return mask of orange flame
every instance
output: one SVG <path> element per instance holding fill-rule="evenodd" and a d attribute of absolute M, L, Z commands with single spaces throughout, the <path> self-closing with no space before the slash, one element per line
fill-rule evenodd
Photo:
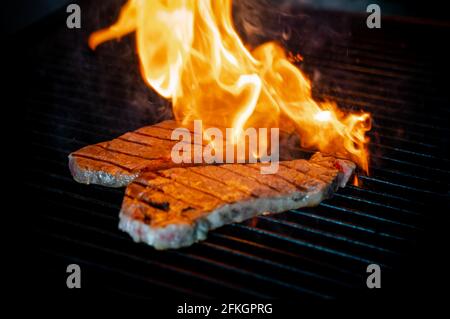
<path fill-rule="evenodd" d="M 209 124 L 233 128 L 235 138 L 247 127 L 279 127 L 296 129 L 300 136 L 302 146 L 349 158 L 358 163 L 364 170 L 368 172 L 368 139 L 364 133 L 370 129 L 370 117 L 369 113 L 353 114 L 343 114 L 332 102 L 319 103 L 313 100 L 310 82 L 295 65 L 291 63 L 284 50 L 277 43 L 269 42 L 258 46 L 251 52 L 245 47 L 234 28 L 231 13 L 231 0 L 129 0 L 123 7 L 117 22 L 105 29 L 94 32 L 89 39 L 89 46 L 94 49 L 103 42 L 135 32 L 142 76 L 148 84 L 162 96 L 172 101 L 175 118 L 185 123 L 200 119 Z"/>
<path fill-rule="evenodd" d="M 353 180 L 353 185 L 357 187 L 361 186 L 360 185 L 360 181 L 357 175 L 355 173 Z"/>

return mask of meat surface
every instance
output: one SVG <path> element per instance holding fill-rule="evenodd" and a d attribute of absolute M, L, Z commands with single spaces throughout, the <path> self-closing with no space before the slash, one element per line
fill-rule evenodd
<path fill-rule="evenodd" d="M 184 167 L 204 164 L 201 153 L 191 152 L 191 163 L 175 163 L 171 157 L 172 147 L 180 141 L 171 139 L 173 129 L 184 128 L 190 132 L 191 140 L 188 146 L 198 145 L 202 147 L 206 146 L 211 142 L 204 139 L 201 133 L 195 133 L 192 123 L 187 125 L 171 120 L 167 120 L 154 125 L 141 128 L 135 131 L 126 133 L 113 140 L 83 147 L 69 155 L 69 168 L 74 179 L 78 182 L 86 184 L 97 184 L 110 187 L 122 187 L 127 185 L 143 172 L 153 171 L 177 167 Z M 225 140 L 222 150 L 216 150 L 216 154 L 222 157 L 225 163 L 227 145 Z M 224 137 L 226 128 L 220 128 Z M 200 135 L 200 139 L 193 139 L 196 134 Z M 205 124 L 204 128 L 211 127 Z"/>
<path fill-rule="evenodd" d="M 265 164 L 229 164 L 166 169 L 153 172 L 145 172 L 138 176 L 127 188 L 120 214 L 119 228 L 129 233 L 136 242 L 144 242 L 158 249 L 164 249 L 184 247 L 206 238 L 208 231 L 230 223 L 243 221 L 266 212 L 277 213 L 291 209 L 317 205 L 324 199 L 328 198 L 340 187 L 344 187 L 356 167 L 352 162 L 316 153 L 310 160 L 302 160 L 282 161 L 276 174 L 261 175 L 259 166 Z"/>
<path fill-rule="evenodd" d="M 115 139 L 109 141 L 87 146 L 70 154 L 69 157 L 69 167 L 73 177 L 78 182 L 88 184 L 98 184 L 111 187 L 122 187 L 127 185 L 141 173 L 147 171 L 151 171 L 180 166 L 184 164 L 175 164 L 171 159 L 171 150 L 178 140 L 171 140 L 172 130 L 182 125 L 172 120 L 167 120 L 154 125 L 141 128 L 135 131 L 126 133 Z"/>

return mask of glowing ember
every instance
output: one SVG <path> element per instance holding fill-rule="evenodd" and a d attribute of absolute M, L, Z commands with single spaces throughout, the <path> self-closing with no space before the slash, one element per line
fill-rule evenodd
<path fill-rule="evenodd" d="M 368 170 L 367 138 L 364 133 L 370 129 L 370 115 L 366 113 L 358 114 L 344 114 L 331 102 L 318 103 L 312 99 L 310 83 L 296 66 L 290 62 L 284 50 L 274 42 L 265 43 L 250 51 L 245 47 L 234 28 L 231 15 L 231 0 L 129 0 L 122 9 L 118 21 L 108 28 L 93 33 L 88 42 L 93 49 L 101 43 L 135 31 L 142 76 L 148 84 L 162 96 L 172 100 L 174 114 L 177 120 L 186 123 L 199 119 L 211 125 L 234 128 L 234 135 L 237 139 L 246 127 L 280 127 L 285 130 L 298 130 L 302 146 L 349 158 L 358 163 L 364 170 Z"/>

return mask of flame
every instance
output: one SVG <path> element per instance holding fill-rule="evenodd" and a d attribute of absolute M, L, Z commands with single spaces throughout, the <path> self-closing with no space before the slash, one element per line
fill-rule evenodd
<path fill-rule="evenodd" d="M 312 98 L 310 82 L 292 62 L 293 54 L 287 54 L 275 41 L 262 44 L 251 51 L 246 48 L 234 28 L 231 13 L 232 9 L 231 0 L 130 0 L 122 7 L 118 20 L 110 27 L 94 32 L 89 39 L 89 46 L 94 49 L 103 42 L 135 32 L 141 72 L 146 83 L 164 97 L 171 100 L 175 118 L 185 124 L 197 119 L 223 127 L 233 127 L 236 140 L 246 127 L 279 127 L 298 130 L 302 146 L 352 159 L 368 172 L 368 139 L 364 133 L 370 129 L 370 117 L 369 113 L 343 114 L 333 102 L 317 102 Z"/>
<path fill-rule="evenodd" d="M 361 186 L 360 185 L 360 181 L 357 175 L 355 173 L 353 180 L 353 185 L 357 187 Z"/>

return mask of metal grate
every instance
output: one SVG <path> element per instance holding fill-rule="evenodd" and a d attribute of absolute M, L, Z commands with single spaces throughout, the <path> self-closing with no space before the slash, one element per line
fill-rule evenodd
<path fill-rule="evenodd" d="M 117 229 L 118 214 L 124 190 L 82 185 L 73 181 L 67 166 L 67 155 L 80 147 L 112 138 L 127 131 L 156 122 L 170 115 L 170 107 L 145 86 L 139 76 L 132 36 L 104 45 L 94 53 L 87 50 L 86 41 L 89 32 L 114 20 L 120 5 L 113 1 L 101 7 L 95 2 L 83 6 L 83 14 L 90 16 L 81 30 L 67 30 L 63 23 L 49 24 L 20 57 L 27 71 L 23 93 L 16 99 L 17 107 L 26 107 L 26 132 L 29 137 L 31 164 L 26 167 L 25 186 L 35 209 L 31 212 L 37 252 L 47 271 L 42 277 L 46 283 L 62 289 L 65 281 L 55 280 L 55 273 L 64 272 L 66 264 L 79 263 L 87 277 L 85 284 L 91 291 L 99 289 L 126 296 L 157 297 L 178 295 L 198 297 L 241 296 L 328 299 L 356 296 L 365 290 L 366 265 L 377 262 L 392 277 L 389 282 L 395 285 L 396 275 L 406 268 L 406 262 L 417 257 L 448 202 L 450 174 L 448 153 L 449 141 L 449 95 L 442 81 L 446 64 L 429 35 L 444 35 L 448 27 L 411 24 L 387 20 L 380 31 L 361 28 L 363 17 L 311 12 L 308 21 L 326 21 L 330 27 L 342 28 L 342 20 L 347 32 L 323 36 L 325 40 L 317 46 L 310 45 L 315 36 L 297 16 L 283 16 L 282 25 L 289 27 L 291 37 L 287 39 L 279 38 L 293 53 L 299 53 L 305 58 L 299 66 L 311 77 L 316 98 L 335 100 L 343 109 L 363 109 L 372 113 L 374 120 L 372 133 L 370 176 L 360 176 L 361 185 L 347 187 L 317 207 L 295 210 L 224 227 L 210 233 L 208 239 L 191 247 L 174 251 L 157 251 L 144 245 L 133 243 L 129 236 Z M 272 13 L 267 21 L 267 28 L 281 29 L 280 16 Z"/>

